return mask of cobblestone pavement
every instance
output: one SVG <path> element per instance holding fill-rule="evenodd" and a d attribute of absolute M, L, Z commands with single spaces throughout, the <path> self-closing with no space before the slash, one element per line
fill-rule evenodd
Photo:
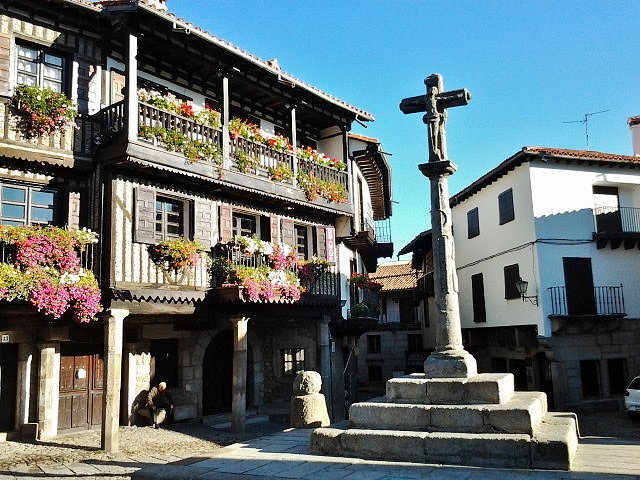
<path fill-rule="evenodd" d="M 116 480 L 127 479 L 144 464 L 162 464 L 185 461 L 192 457 L 199 457 L 214 454 L 216 450 L 231 444 L 281 431 L 288 425 L 265 422 L 248 423 L 245 434 L 231 434 L 228 428 L 215 428 L 194 422 L 184 422 L 156 430 L 150 427 L 120 427 L 120 453 L 113 455 L 100 451 L 100 430 L 62 435 L 48 441 L 24 442 L 0 442 L 0 480 L 20 478 L 83 478 Z M 630 420 L 625 412 L 596 412 L 579 415 L 580 436 L 587 442 L 593 437 L 617 439 L 640 445 L 640 422 Z"/>
<path fill-rule="evenodd" d="M 60 435 L 47 441 L 23 442 L 8 441 L 0 443 L 0 480 L 16 478 L 55 477 L 57 472 L 61 478 L 71 476 L 97 479 L 101 478 L 118 479 L 128 479 L 136 463 L 168 463 L 200 454 L 210 453 L 225 446 L 241 441 L 262 436 L 285 429 L 288 425 L 266 422 L 248 424 L 245 434 L 231 434 L 228 428 L 215 428 L 194 422 L 184 422 L 157 429 L 150 427 L 120 427 L 120 453 L 111 455 L 100 450 L 101 438 L 100 429 Z M 69 464 L 87 465 L 87 471 L 69 472 Z"/>

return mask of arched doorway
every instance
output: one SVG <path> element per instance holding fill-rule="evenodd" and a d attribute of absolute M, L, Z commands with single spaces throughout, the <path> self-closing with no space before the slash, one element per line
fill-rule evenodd
<path fill-rule="evenodd" d="M 206 350 L 203 363 L 203 415 L 209 415 L 231 411 L 232 399 L 233 357 L 233 334 L 231 330 L 225 330 L 217 334 L 211 341 Z"/>

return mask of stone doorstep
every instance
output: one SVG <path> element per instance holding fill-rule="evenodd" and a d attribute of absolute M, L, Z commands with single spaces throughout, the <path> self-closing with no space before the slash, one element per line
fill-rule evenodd
<path fill-rule="evenodd" d="M 532 437 L 525 434 L 489 434 L 438 432 L 423 432 L 388 430 L 354 429 L 345 430 L 331 427 L 319 428 L 312 431 L 311 446 L 311 453 L 339 456 L 365 458 L 392 461 L 407 461 L 434 464 L 460 465 L 499 468 L 511 468 L 569 470 L 577 449 L 577 430 L 574 422 L 558 413 L 546 415 Z"/>
<path fill-rule="evenodd" d="M 380 401 L 355 403 L 351 405 L 349 412 L 350 424 L 356 428 L 388 429 L 406 431 L 432 431 L 471 433 L 518 433 L 530 435 L 547 412 L 546 395 L 541 392 L 515 392 L 511 400 L 505 403 L 497 404 L 445 405 L 384 403 Z"/>
<path fill-rule="evenodd" d="M 397 403 L 427 403 L 440 404 L 503 403 L 508 401 L 514 393 L 514 378 L 512 373 L 482 373 L 469 378 L 429 378 L 424 374 L 415 374 L 389 379 L 386 384 L 386 401 Z"/>

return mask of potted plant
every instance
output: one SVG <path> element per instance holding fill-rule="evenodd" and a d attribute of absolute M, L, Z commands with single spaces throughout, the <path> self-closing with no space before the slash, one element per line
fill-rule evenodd
<path fill-rule="evenodd" d="M 77 114 L 72 100 L 48 87 L 42 88 L 38 85 L 18 85 L 12 98 L 13 105 L 21 117 L 18 127 L 23 133 L 26 138 L 32 138 L 63 131 L 67 127 L 76 127 L 75 120 Z"/>
<path fill-rule="evenodd" d="M 205 250 L 203 246 L 196 241 L 188 240 L 181 236 L 174 240 L 167 240 L 154 245 L 149 245 L 148 250 L 151 259 L 155 265 L 167 272 L 172 271 L 176 273 L 181 270 L 186 270 L 191 269 L 199 265 L 201 261 L 201 253 Z"/>

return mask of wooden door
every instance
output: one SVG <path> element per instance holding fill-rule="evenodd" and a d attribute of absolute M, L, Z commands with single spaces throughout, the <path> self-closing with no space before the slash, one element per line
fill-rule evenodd
<path fill-rule="evenodd" d="M 569 315 L 575 315 L 596 314 L 596 306 L 591 263 L 591 258 L 564 257 L 563 262 L 567 303 L 567 310 Z"/>
<path fill-rule="evenodd" d="M 87 428 L 101 424 L 103 388 L 103 361 L 98 354 L 87 354 L 83 355 L 61 355 L 60 372 L 59 403 L 58 430 L 63 430 L 79 428 Z"/>
<path fill-rule="evenodd" d="M 7 343 L 5 344 L 0 344 L 0 431 L 4 431 L 13 430 L 15 426 L 15 416 L 17 384 L 17 360 L 18 344 Z"/>

